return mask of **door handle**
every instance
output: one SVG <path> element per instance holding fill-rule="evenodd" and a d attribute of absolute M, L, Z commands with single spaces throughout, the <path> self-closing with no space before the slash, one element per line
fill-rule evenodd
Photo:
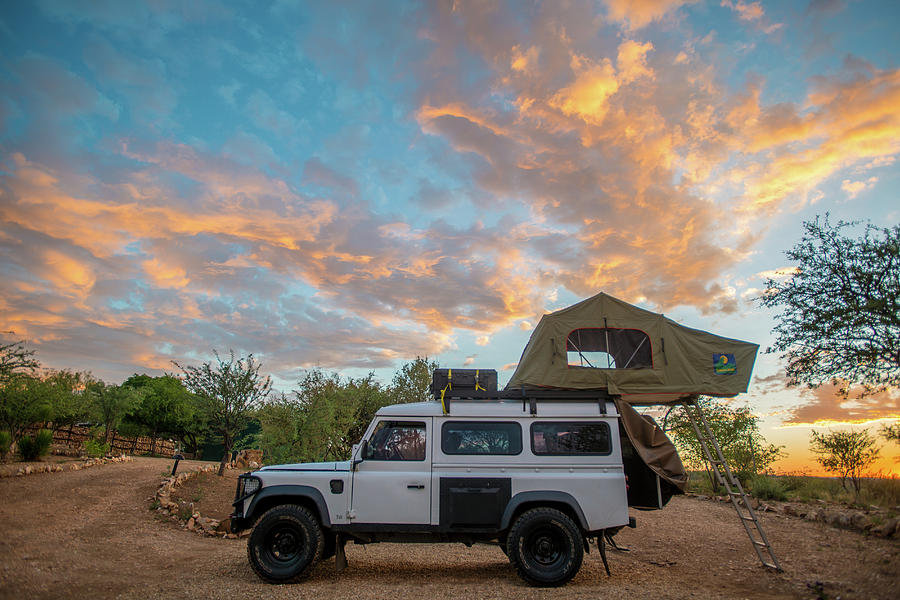
<path fill-rule="evenodd" d="M 411 484 L 407 485 L 408 490 L 409 489 L 424 489 L 424 484 Z"/>

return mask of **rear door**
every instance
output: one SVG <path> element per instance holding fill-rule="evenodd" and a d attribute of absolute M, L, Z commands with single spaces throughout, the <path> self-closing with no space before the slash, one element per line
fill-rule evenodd
<path fill-rule="evenodd" d="M 351 504 L 352 524 L 393 524 L 426 525 L 430 523 L 432 486 L 431 481 L 431 461 L 432 417 L 402 419 L 392 418 L 379 418 L 368 441 L 365 455 L 353 474 Z"/>

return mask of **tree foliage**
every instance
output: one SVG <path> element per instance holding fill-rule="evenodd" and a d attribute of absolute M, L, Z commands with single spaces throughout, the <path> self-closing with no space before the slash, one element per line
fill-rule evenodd
<path fill-rule="evenodd" d="M 390 393 L 395 404 L 402 404 L 414 402 L 424 402 L 434 400 L 431 392 L 432 372 L 439 367 L 437 361 L 429 361 L 428 357 L 417 357 L 413 360 L 404 364 L 393 376 L 390 388 Z"/>
<path fill-rule="evenodd" d="M 42 378 L 45 385 L 46 398 L 50 406 L 50 414 L 49 419 L 53 424 L 54 429 L 70 426 L 90 419 L 94 410 L 94 398 L 88 389 L 98 381 L 89 372 L 77 372 L 68 370 L 48 371 Z"/>
<path fill-rule="evenodd" d="M 185 386 L 199 398 L 201 409 L 205 413 L 211 432 L 222 437 L 224 452 L 218 474 L 223 476 L 226 463 L 236 437 L 248 423 L 254 410 L 268 394 L 271 388 L 271 378 L 259 375 L 261 363 L 253 358 L 252 354 L 245 358 L 236 358 L 234 352 L 230 350 L 228 359 L 224 359 L 214 350 L 215 364 L 207 362 L 197 367 L 176 365 L 183 370 Z"/>
<path fill-rule="evenodd" d="M 883 425 L 880 430 L 880 434 L 888 441 L 900 443 L 900 421 L 891 425 Z"/>
<path fill-rule="evenodd" d="M 97 381 L 88 387 L 92 396 L 97 416 L 104 426 L 104 442 L 109 442 L 110 433 L 116 430 L 124 418 L 140 406 L 143 394 L 141 390 L 125 385 L 108 385 L 101 381 Z"/>
<path fill-rule="evenodd" d="M 861 479 L 864 471 L 874 463 L 879 454 L 879 449 L 875 447 L 875 438 L 870 435 L 867 430 L 849 431 L 834 431 L 826 433 L 811 431 L 810 446 L 811 451 L 819 456 L 815 458 L 826 470 L 838 474 L 841 479 L 842 486 L 846 487 L 847 479 L 851 482 L 858 497 L 861 486 Z"/>
<path fill-rule="evenodd" d="M 291 396 L 283 394 L 268 401 L 258 412 L 262 428 L 262 445 L 266 462 L 303 462 L 348 459 L 353 445 L 359 441 L 378 409 L 386 405 L 430 400 L 431 371 L 437 367 L 437 363 L 418 357 L 404 365 L 396 372 L 389 387 L 376 380 L 373 373 L 360 378 L 343 378 L 337 373 L 326 373 L 318 369 L 305 372 Z"/>
<path fill-rule="evenodd" d="M 723 454 L 731 469 L 740 479 L 745 480 L 751 476 L 766 472 L 777 459 L 783 456 L 783 448 L 766 442 L 759 429 L 759 418 L 746 407 L 733 408 L 706 397 L 701 397 L 697 402 L 720 446 Z M 690 469 L 707 469 L 713 488 L 717 489 L 718 485 L 709 469 L 699 441 L 694 431 L 688 414 L 683 406 L 678 406 L 669 413 L 665 421 L 665 427 L 670 434 L 679 451 L 681 458 Z"/>
<path fill-rule="evenodd" d="M 52 408 L 48 399 L 49 393 L 49 387 L 47 383 L 39 378 L 18 374 L 5 382 L 0 388 L 0 424 L 9 434 L 9 443 L 19 442 L 28 427 L 35 423 L 49 421 L 52 415 Z"/>
<path fill-rule="evenodd" d="M 185 426 L 195 417 L 195 413 L 192 396 L 181 380 L 169 374 L 157 377 L 152 377 L 145 374 L 135 374 L 123 383 L 123 387 L 138 390 L 140 394 L 140 400 L 126 416 L 126 420 L 138 425 L 148 435 L 152 438 L 151 453 L 155 453 L 155 445 L 158 437 L 164 435 L 179 436 Z"/>
<path fill-rule="evenodd" d="M 39 368 L 40 364 L 34 357 L 35 351 L 26 349 L 24 340 L 5 344 L 0 344 L 0 386 L 4 385 L 11 379 L 16 376 L 33 374 Z"/>
<path fill-rule="evenodd" d="M 846 396 L 852 383 L 860 385 L 864 394 L 900 386 L 900 226 L 882 228 L 867 224 L 861 238 L 851 238 L 847 230 L 856 224 L 841 221 L 832 226 L 826 216 L 804 224 L 805 232 L 800 242 L 785 254 L 798 265 L 796 270 L 784 283 L 769 279 L 766 283 L 768 290 L 759 300 L 765 307 L 782 309 L 775 329 L 776 339 L 769 351 L 784 352 L 789 385 L 806 384 L 813 388 L 827 382 L 835 382 Z"/>

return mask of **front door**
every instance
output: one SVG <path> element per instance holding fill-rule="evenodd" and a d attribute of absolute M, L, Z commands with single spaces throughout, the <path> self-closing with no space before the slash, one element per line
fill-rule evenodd
<path fill-rule="evenodd" d="M 400 419 L 382 418 L 377 422 L 367 442 L 365 455 L 353 474 L 351 505 L 352 524 L 429 524 L 431 513 L 431 458 L 432 418 Z"/>

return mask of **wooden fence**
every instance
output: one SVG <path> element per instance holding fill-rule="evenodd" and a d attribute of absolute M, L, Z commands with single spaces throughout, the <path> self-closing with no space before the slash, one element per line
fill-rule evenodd
<path fill-rule="evenodd" d="M 154 446 L 154 439 L 146 436 L 130 437 L 121 436 L 116 432 L 112 432 L 110 439 L 110 453 L 136 455 L 148 454 L 152 451 L 161 456 L 172 457 L 175 452 L 175 444 L 173 440 L 157 438 Z M 68 426 L 53 431 L 53 443 L 54 451 L 67 450 L 61 453 L 81 453 L 84 441 L 93 437 L 90 428 L 75 426 Z M 42 427 L 32 426 L 27 433 L 32 435 Z"/>

